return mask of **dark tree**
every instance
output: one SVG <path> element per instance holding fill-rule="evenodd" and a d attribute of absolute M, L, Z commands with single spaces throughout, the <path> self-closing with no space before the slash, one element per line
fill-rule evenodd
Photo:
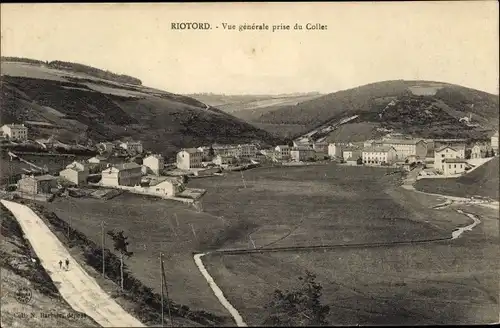
<path fill-rule="evenodd" d="M 363 163 L 363 162 L 362 158 L 358 158 L 357 161 L 357 165 L 362 165 Z"/>
<path fill-rule="evenodd" d="M 208 153 L 209 158 L 213 158 L 215 156 L 215 152 L 212 146 L 210 146 Z"/>
<path fill-rule="evenodd" d="M 116 232 L 112 231 L 108 231 L 107 233 L 112 239 L 114 243 L 114 248 L 115 250 L 120 252 L 120 263 L 121 285 L 121 289 L 123 292 L 124 284 L 123 272 L 124 260 L 124 256 L 129 257 L 133 255 L 133 252 L 128 251 L 128 248 L 129 242 L 127 241 L 128 237 L 124 236 L 124 232 L 122 231 Z"/>
<path fill-rule="evenodd" d="M 275 290 L 273 298 L 269 304 L 265 308 L 271 313 L 263 323 L 264 325 L 279 326 L 319 326 L 328 325 L 326 318 L 330 310 L 329 306 L 321 304 L 322 286 L 316 282 L 316 276 L 312 273 L 306 270 L 306 277 L 299 277 L 301 285 L 297 290 L 284 292 L 280 290 Z"/>
<path fill-rule="evenodd" d="M 492 149 L 490 153 L 490 156 L 493 157 L 496 155 L 494 150 Z"/>
<path fill-rule="evenodd" d="M 486 150 L 485 155 L 486 158 L 491 156 L 490 155 L 490 154 L 488 150 Z"/>

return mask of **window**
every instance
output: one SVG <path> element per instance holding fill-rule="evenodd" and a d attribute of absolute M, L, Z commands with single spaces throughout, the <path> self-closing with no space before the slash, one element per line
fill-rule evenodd
<path fill-rule="evenodd" d="M 443 159 L 445 156 L 445 154 L 440 155 L 442 156 Z"/>
<path fill-rule="evenodd" d="M 464 165 L 460 164 L 460 168 L 463 168 L 463 166 Z"/>
<path fill-rule="evenodd" d="M 455 163 L 454 168 L 456 168 L 456 164 Z"/>

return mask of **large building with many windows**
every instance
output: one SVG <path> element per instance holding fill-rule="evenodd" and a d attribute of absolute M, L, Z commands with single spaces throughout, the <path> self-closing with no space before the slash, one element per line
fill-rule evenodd
<path fill-rule="evenodd" d="M 28 139 L 28 128 L 23 124 L 6 124 L 1 127 L 1 131 L 2 131 L 4 136 L 10 138 L 8 139 L 17 140 L 23 140 L 23 141 Z"/>
<path fill-rule="evenodd" d="M 384 146 L 374 146 L 370 147 L 365 147 L 362 152 L 362 159 L 364 164 L 381 165 L 387 164 L 391 164 L 395 163 L 397 159 L 397 155 L 396 151 L 394 147 Z"/>

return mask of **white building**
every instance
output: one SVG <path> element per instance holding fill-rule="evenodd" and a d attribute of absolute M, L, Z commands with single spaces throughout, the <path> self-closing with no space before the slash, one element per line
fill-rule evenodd
<path fill-rule="evenodd" d="M 1 127 L 4 136 L 8 137 L 9 139 L 16 140 L 22 140 L 24 141 L 28 139 L 28 131 L 27 127 L 23 124 L 6 124 Z"/>
<path fill-rule="evenodd" d="M 499 131 L 496 131 L 494 135 L 491 138 L 491 146 L 495 153 L 495 155 L 497 155 L 499 150 Z"/>
<path fill-rule="evenodd" d="M 216 155 L 213 160 L 213 163 L 216 165 L 220 166 L 232 164 L 236 162 L 236 161 L 235 157 L 226 156 Z"/>
<path fill-rule="evenodd" d="M 365 147 L 362 152 L 362 157 L 363 163 L 368 164 L 382 165 L 383 164 L 392 164 L 396 162 L 397 158 L 397 153 L 394 147 L 384 146 L 378 147 Z"/>
<path fill-rule="evenodd" d="M 471 149 L 471 159 L 484 158 L 486 157 L 486 152 L 490 150 L 488 148 L 486 145 L 480 144 L 475 144 Z"/>
<path fill-rule="evenodd" d="M 328 146 L 328 156 L 332 157 L 342 157 L 343 149 L 347 147 L 351 147 L 354 145 L 351 143 L 340 143 L 336 142 L 338 143 L 330 143 Z"/>
<path fill-rule="evenodd" d="M 150 155 L 143 159 L 143 165 L 148 168 L 148 172 L 149 171 L 156 175 L 160 175 L 161 171 L 163 170 L 165 165 L 164 160 L 164 158 L 160 155 L 154 154 L 156 155 Z"/>
<path fill-rule="evenodd" d="M 198 150 L 199 149 L 193 148 L 184 149 L 177 153 L 177 158 L 176 156 L 177 164 L 177 168 L 181 169 L 188 170 L 192 168 L 202 168 L 202 163 L 203 153 Z"/>
<path fill-rule="evenodd" d="M 123 163 L 121 164 L 114 164 L 102 171 L 102 177 L 101 181 L 102 185 L 107 186 L 133 186 L 140 185 L 142 176 L 142 171 L 141 166 L 135 163 Z"/>
<path fill-rule="evenodd" d="M 427 152 L 427 145 L 423 139 L 388 139 L 380 141 L 375 141 L 371 144 L 374 146 L 384 146 L 393 147 L 396 151 L 398 160 L 405 160 L 409 156 L 415 156 L 420 159 L 425 159 Z"/>
<path fill-rule="evenodd" d="M 352 159 L 356 160 L 362 156 L 362 152 L 356 147 L 351 146 L 349 147 L 343 147 L 342 150 L 342 157 L 344 161 L 348 161 L 347 160 L 352 158 Z"/>
<path fill-rule="evenodd" d="M 434 160 L 434 168 L 443 172 L 444 172 L 444 168 L 443 161 L 445 159 L 464 159 L 465 157 L 465 150 L 460 149 L 456 149 L 453 147 L 448 146 L 444 146 L 434 151 L 436 152 L 435 153 Z"/>
<path fill-rule="evenodd" d="M 129 141 L 127 142 L 123 142 L 119 144 L 119 147 L 131 152 L 134 152 L 140 154 L 143 152 L 143 146 L 141 142 L 139 141 Z"/>
<path fill-rule="evenodd" d="M 77 185 L 87 184 L 87 179 L 89 175 L 89 167 L 85 164 L 76 161 L 66 166 L 65 170 L 60 171 L 59 175 L 69 181 Z"/>
<path fill-rule="evenodd" d="M 257 153 L 257 148 L 255 144 L 240 144 L 239 146 L 238 144 L 239 152 L 239 156 L 249 158 L 255 158 L 255 157 Z"/>
<path fill-rule="evenodd" d="M 274 149 L 276 153 L 276 157 L 277 159 L 286 160 L 290 159 L 290 155 L 291 147 L 287 145 L 277 145 Z"/>
<path fill-rule="evenodd" d="M 161 180 L 156 182 L 148 187 L 144 189 L 151 194 L 154 194 L 162 196 L 169 196 L 171 197 L 176 195 L 181 192 L 185 189 L 183 183 L 179 179 L 166 177 Z"/>
<path fill-rule="evenodd" d="M 308 147 L 295 147 L 291 149 L 290 154 L 291 160 L 297 162 L 310 160 L 315 158 L 315 152 L 312 148 Z"/>
<path fill-rule="evenodd" d="M 317 153 L 321 153 L 328 154 L 328 149 L 329 145 L 327 142 L 321 141 L 323 142 L 314 142 L 312 147 Z"/>
<path fill-rule="evenodd" d="M 100 142 L 102 143 L 98 143 L 96 146 L 100 151 L 105 152 L 110 152 L 114 149 L 115 145 L 111 142 Z"/>
<path fill-rule="evenodd" d="M 225 145 L 215 144 L 212 146 L 215 155 L 227 156 L 232 157 L 239 157 L 241 152 L 241 148 L 240 148 L 236 145 Z"/>
<path fill-rule="evenodd" d="M 461 158 L 446 158 L 442 160 L 441 169 L 442 169 L 443 175 L 448 176 L 454 175 L 461 174 L 466 171 L 468 164 L 466 160 Z"/>

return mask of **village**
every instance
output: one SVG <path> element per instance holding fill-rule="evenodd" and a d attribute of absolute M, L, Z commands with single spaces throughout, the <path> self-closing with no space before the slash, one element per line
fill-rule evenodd
<path fill-rule="evenodd" d="M 219 144 L 181 149 L 171 161 L 167 161 L 163 156 L 144 149 L 142 141 L 124 141 L 102 142 L 95 145 L 96 155 L 83 160 L 74 160 L 58 172 L 51 174 L 36 166 L 21 176 L 15 185 L 11 184 L 5 189 L 20 197 L 50 200 L 55 194 L 76 197 L 87 195 L 103 198 L 108 198 L 125 191 L 195 204 L 206 191 L 201 189 L 186 188 L 187 179 L 222 175 L 227 171 L 240 171 L 263 165 L 277 165 L 290 166 L 334 162 L 340 165 L 358 165 L 380 167 L 392 167 L 409 171 L 418 166 L 420 170 L 417 179 L 428 178 L 444 178 L 457 177 L 479 166 L 498 154 L 498 130 L 488 142 L 470 144 L 467 139 L 429 139 L 413 138 L 400 134 L 391 133 L 377 140 L 368 140 L 361 142 L 339 142 L 329 143 L 323 140 L 313 141 L 308 136 L 297 139 L 293 143 L 264 148 L 252 143 L 244 144 Z M 8 124 L 1 127 L 1 138 L 3 142 L 24 143 L 33 142 L 48 150 L 53 144 L 65 145 L 53 139 L 40 139 L 30 140 L 28 127 L 24 124 Z M 10 160 L 22 160 L 21 156 L 9 151 Z"/>

